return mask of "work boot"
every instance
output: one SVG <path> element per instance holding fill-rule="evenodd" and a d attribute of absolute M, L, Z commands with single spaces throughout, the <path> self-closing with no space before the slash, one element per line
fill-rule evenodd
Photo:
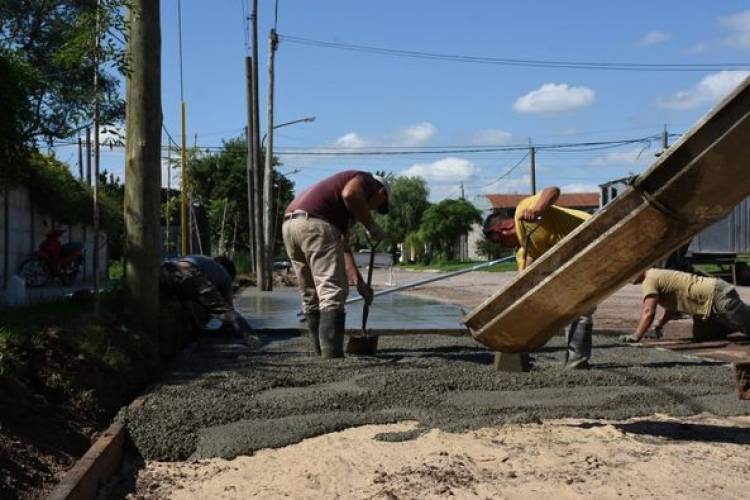
<path fill-rule="evenodd" d="M 585 369 L 589 368 L 589 362 L 592 352 L 592 337 L 593 323 L 590 315 L 583 315 L 576 318 L 569 326 L 566 332 L 566 343 L 567 347 L 565 365 L 565 369 Z"/>
<path fill-rule="evenodd" d="M 324 359 L 339 358 L 344 357 L 344 341 L 345 319 L 346 313 L 342 310 L 328 310 L 320 312 L 319 337 L 321 351 L 321 355 Z"/>
<path fill-rule="evenodd" d="M 308 330 L 308 334 L 310 342 L 314 355 L 321 356 L 321 351 L 319 335 L 320 311 L 312 311 L 305 314 Z"/>

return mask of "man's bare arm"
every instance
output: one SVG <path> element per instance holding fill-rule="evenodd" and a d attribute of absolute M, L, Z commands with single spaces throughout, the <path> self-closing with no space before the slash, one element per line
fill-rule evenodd
<path fill-rule="evenodd" d="M 375 223 L 368 206 L 368 201 L 365 194 L 364 182 L 359 174 L 348 181 L 342 190 L 342 198 L 345 205 L 351 214 L 369 230 Z"/>
<path fill-rule="evenodd" d="M 552 205 L 557 201 L 560 195 L 560 191 L 558 187 L 554 186 L 551 186 L 546 188 L 541 192 L 538 200 L 534 207 L 523 210 L 520 219 L 526 221 L 535 221 Z"/>
<path fill-rule="evenodd" d="M 650 295 L 644 298 L 642 308 L 640 321 L 632 337 L 635 342 L 639 342 L 641 340 L 652 324 L 654 320 L 658 303 L 658 295 Z"/>

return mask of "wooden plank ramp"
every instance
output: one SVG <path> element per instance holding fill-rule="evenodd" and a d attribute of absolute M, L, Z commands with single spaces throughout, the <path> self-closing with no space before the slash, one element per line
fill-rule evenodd
<path fill-rule="evenodd" d="M 630 188 L 570 234 L 504 288 L 490 297 L 463 318 L 474 338 L 494 350 L 502 352 L 528 352 L 544 344 L 573 318 L 613 293 L 642 270 L 652 265 L 708 226 L 724 217 L 740 202 L 750 194 L 750 77 L 700 120 L 642 175 L 632 180 Z"/>

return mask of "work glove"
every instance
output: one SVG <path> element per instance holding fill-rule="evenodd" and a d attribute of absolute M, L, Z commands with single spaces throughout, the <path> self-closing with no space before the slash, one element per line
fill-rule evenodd
<path fill-rule="evenodd" d="M 368 306 L 372 303 L 374 295 L 373 289 L 363 280 L 359 279 L 356 285 L 358 292 Z"/>
<path fill-rule="evenodd" d="M 634 334 L 629 334 L 631 335 L 623 335 L 618 338 L 619 342 L 628 344 L 635 343 L 639 343 L 639 339 L 636 338 Z"/>
<path fill-rule="evenodd" d="M 373 241 L 382 241 L 385 237 L 385 233 L 381 227 L 377 223 L 373 223 L 370 227 L 366 229 L 369 239 Z"/>

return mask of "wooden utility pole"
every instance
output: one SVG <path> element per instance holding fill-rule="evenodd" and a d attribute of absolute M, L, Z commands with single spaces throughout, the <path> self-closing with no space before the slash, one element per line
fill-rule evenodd
<path fill-rule="evenodd" d="M 131 70 L 127 82 L 127 110 L 126 176 L 124 206 L 126 237 L 126 287 L 132 311 L 137 311 L 149 332 L 156 336 L 158 330 L 160 245 L 159 240 L 161 172 L 161 58 L 160 10 L 159 0 L 131 0 L 129 14 L 130 35 L 128 39 L 128 53 L 131 63 Z"/>
<path fill-rule="evenodd" d="M 268 100 L 267 135 L 265 153 L 265 163 L 263 185 L 263 200 L 264 204 L 263 217 L 264 240 L 265 246 L 265 277 L 263 291 L 272 291 L 272 266 L 275 235 L 273 233 L 273 212 L 274 208 L 273 197 L 273 163 L 274 109 L 274 70 L 275 52 L 277 48 L 278 38 L 275 30 L 271 29 L 269 33 Z"/>
<path fill-rule="evenodd" d="M 170 258 L 171 254 L 170 244 L 171 234 L 171 172 L 172 166 L 171 151 L 172 149 L 171 144 L 168 139 L 167 154 L 167 189 L 166 200 L 165 223 L 166 228 L 165 235 L 165 256 Z"/>
<path fill-rule="evenodd" d="M 182 47 L 181 24 L 181 2 L 178 0 L 179 55 L 180 77 L 181 115 L 181 219 L 181 255 L 184 256 L 188 254 L 190 247 L 191 240 L 188 209 L 189 201 L 188 175 L 186 141 L 186 107 L 184 99 L 184 94 L 182 68 Z"/>
<path fill-rule="evenodd" d="M 247 193 L 248 213 L 249 247 L 251 267 L 251 272 L 255 270 L 255 230 L 254 226 L 255 222 L 254 218 L 255 206 L 253 160 L 254 153 L 252 135 L 253 137 L 252 124 L 253 106 L 252 83 L 252 58 L 248 56 L 245 59 L 246 69 L 247 126 L 245 127 L 246 145 L 246 175 Z"/>
<path fill-rule="evenodd" d="M 266 281 L 264 235 L 263 228 L 263 195 L 262 191 L 263 179 L 263 174 L 261 166 L 261 156 L 262 146 L 260 142 L 259 97 L 258 72 L 258 32 L 257 9 L 257 0 L 253 0 L 251 15 L 252 31 L 252 80 L 251 84 L 252 100 L 252 151 L 253 155 L 252 160 L 254 200 L 253 214 L 254 216 L 253 225 L 255 256 L 256 286 L 262 290 Z"/>
<path fill-rule="evenodd" d="M 79 132 L 78 142 L 77 140 L 78 146 L 78 159 L 79 175 L 79 179 L 82 183 L 84 179 L 83 160 L 83 143 Z"/>
<path fill-rule="evenodd" d="M 668 137 L 667 126 L 665 123 L 662 135 L 662 151 L 666 151 L 666 150 L 669 146 L 668 141 Z"/>
<path fill-rule="evenodd" d="M 87 185 L 91 186 L 91 159 L 92 155 L 91 136 L 91 129 L 87 125 L 86 129 L 86 181 Z"/>
<path fill-rule="evenodd" d="M 536 194 L 536 150 L 534 146 L 530 146 L 530 167 L 531 189 L 531 193 L 532 195 Z"/>
<path fill-rule="evenodd" d="M 98 315 L 99 310 L 100 268 L 100 219 L 98 197 L 99 178 L 100 166 L 100 144 L 99 137 L 100 125 L 99 121 L 100 117 L 100 107 L 98 91 L 99 87 L 99 67 L 100 35 L 99 31 L 100 11 L 100 0 L 97 0 L 96 9 L 95 41 L 94 62 L 94 79 L 93 83 L 94 93 L 94 158 L 93 193 L 93 227 L 94 235 L 93 258 L 93 269 L 95 310 Z"/>

